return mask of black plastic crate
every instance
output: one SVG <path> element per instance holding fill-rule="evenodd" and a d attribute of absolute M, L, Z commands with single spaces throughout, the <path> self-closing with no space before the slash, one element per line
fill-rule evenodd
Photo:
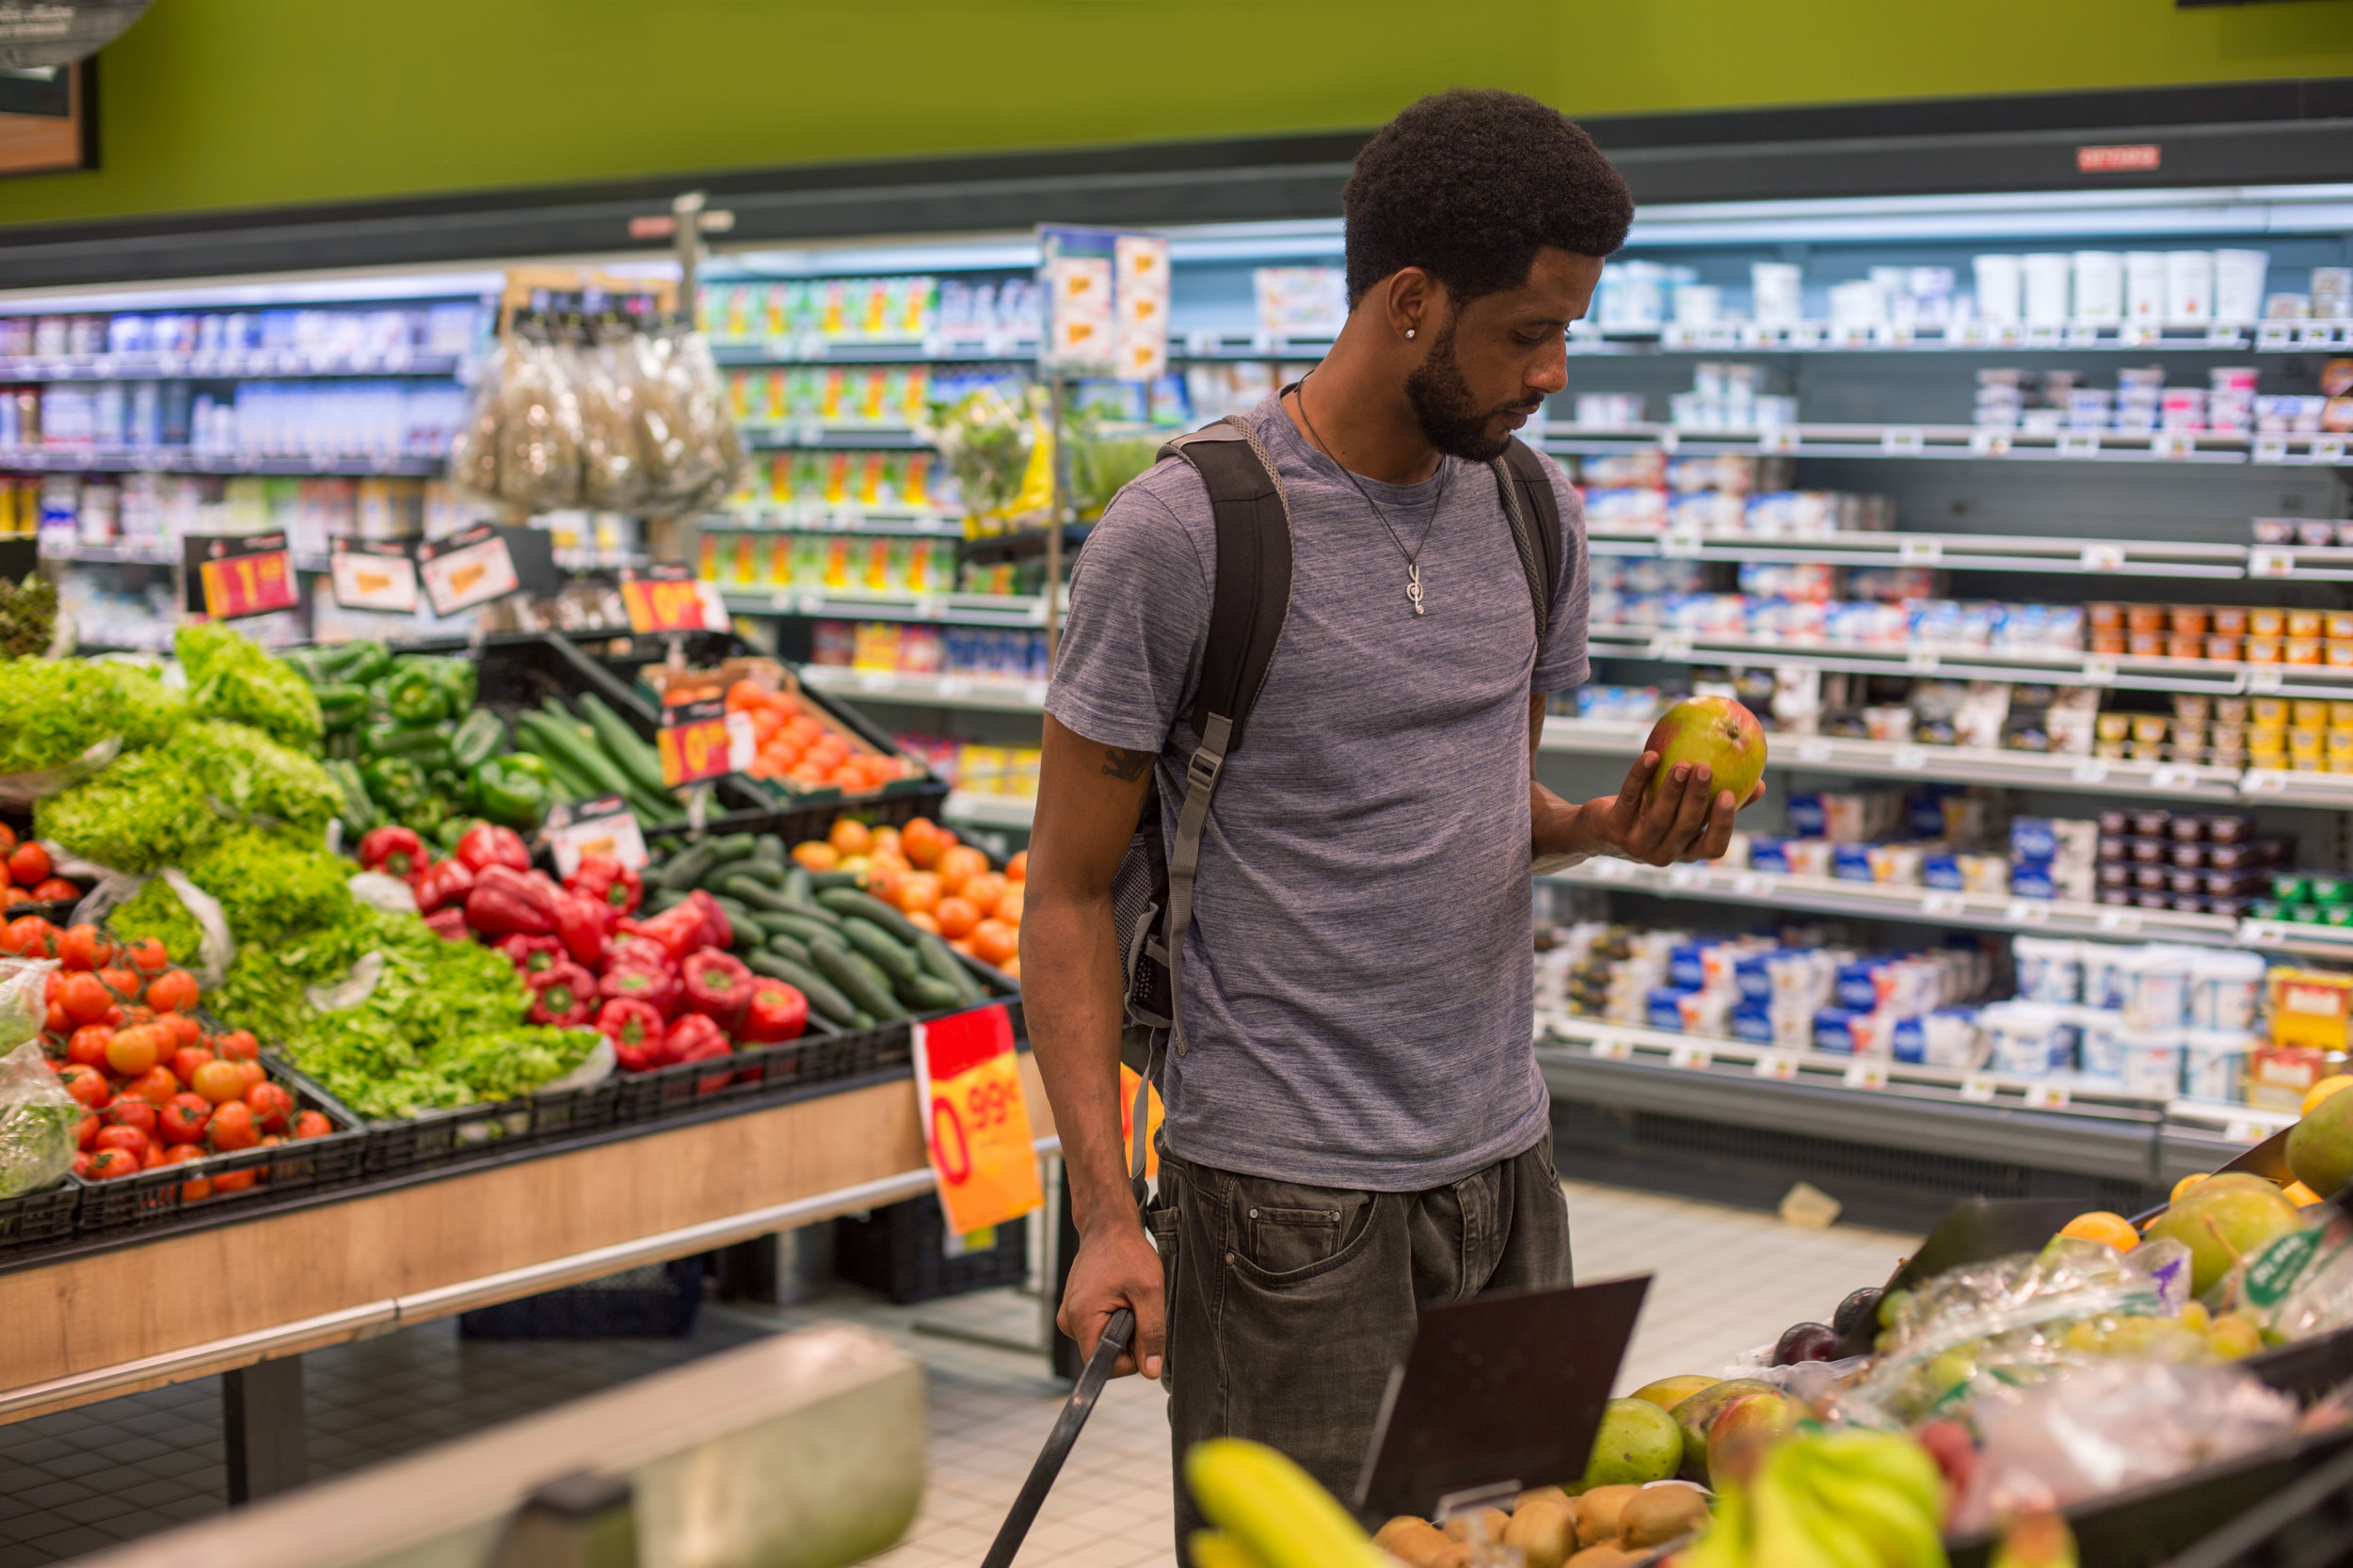
<path fill-rule="evenodd" d="M 0 1201 L 0 1253 L 22 1251 L 71 1236 L 74 1232 L 82 1188 L 69 1177 L 54 1187 Z"/>
<path fill-rule="evenodd" d="M 629 1270 L 594 1281 L 459 1314 L 460 1337 L 493 1340 L 682 1337 L 692 1334 L 703 1294 L 703 1265 L 699 1256 Z"/>
<path fill-rule="evenodd" d="M 847 1217 L 836 1222 L 835 1272 L 842 1280 L 884 1292 L 893 1304 L 907 1304 L 998 1287 L 1022 1284 L 1028 1276 L 1028 1217 L 998 1226 L 994 1246 L 952 1258 L 945 1255 L 946 1224 L 940 1205 L 936 1196 L 927 1195 L 873 1210 L 869 1218 Z"/>
<path fill-rule="evenodd" d="M 911 1069 L 911 1041 L 904 1021 L 854 1032 L 840 1032 L 812 1016 L 808 1032 L 794 1041 L 741 1049 L 727 1057 L 668 1065 L 643 1072 L 616 1074 L 616 1120 L 622 1124 L 654 1122 L 695 1113 L 718 1106 L 757 1103 L 812 1088 Z"/>
<path fill-rule="evenodd" d="M 366 1121 L 297 1069 L 286 1065 L 287 1076 L 331 1111 L 363 1128 L 367 1139 L 366 1168 L 370 1174 L 408 1170 L 462 1160 L 598 1130 L 613 1124 L 615 1094 L 612 1078 L 581 1087 L 541 1091 L 505 1100 L 450 1109 L 430 1110 L 409 1118 Z"/>
<path fill-rule="evenodd" d="M 281 1062 L 264 1055 L 264 1064 L 271 1078 L 292 1091 L 299 1109 L 322 1111 L 336 1129 L 322 1137 L 216 1155 L 184 1164 L 157 1168 L 103 1181 L 69 1178 L 80 1191 L 74 1228 L 80 1234 L 157 1226 L 235 1203 L 341 1184 L 358 1179 L 365 1169 L 369 1135 L 344 1107 Z"/>
<path fill-rule="evenodd" d="M 2353 1562 L 2353 1452 L 2345 1452 L 2302 1476 L 2170 1560 L 2170 1568 L 2334 1568 Z"/>

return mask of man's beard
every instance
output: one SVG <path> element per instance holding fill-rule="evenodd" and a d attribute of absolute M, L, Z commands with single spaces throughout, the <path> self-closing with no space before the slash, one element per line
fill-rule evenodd
<path fill-rule="evenodd" d="M 1511 431 L 1495 438 L 1487 434 L 1488 422 L 1497 414 L 1525 411 L 1518 404 L 1482 410 L 1476 404 L 1455 357 L 1455 324 L 1450 317 L 1422 364 L 1409 373 L 1404 385 L 1409 403 L 1425 439 L 1440 453 L 1484 464 L 1503 456 L 1512 438 Z"/>

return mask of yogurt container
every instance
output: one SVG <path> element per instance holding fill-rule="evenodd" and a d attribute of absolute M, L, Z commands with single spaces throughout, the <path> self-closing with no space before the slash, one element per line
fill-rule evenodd
<path fill-rule="evenodd" d="M 2074 940 L 2020 936 L 2013 938 L 2011 945 L 2017 974 L 2017 994 L 2020 1000 L 2046 1003 L 2074 1003 L 2082 998 L 2082 945 Z"/>
<path fill-rule="evenodd" d="M 2188 1009 L 2189 952 L 2160 944 L 2126 951 L 2117 966 L 2117 1000 L 2129 1027 L 2137 1030 L 2178 1030 Z"/>
<path fill-rule="evenodd" d="M 2243 1032 L 2253 1026 L 2266 965 L 2259 954 L 2234 951 L 2197 952 L 2190 958 L 2187 1021 L 2196 1030 Z"/>
<path fill-rule="evenodd" d="M 2121 1013 L 2106 1008 L 2086 1007 L 2079 1009 L 2077 1017 L 2080 1036 L 2079 1069 L 2084 1075 L 2108 1081 L 2121 1081 L 2123 1076 L 2122 1045 L 2125 1026 Z"/>
<path fill-rule="evenodd" d="M 2128 1027 L 2119 1032 L 2117 1047 L 2121 1080 L 2127 1092 L 2169 1099 L 2177 1096 L 2182 1079 L 2185 1033 L 2181 1029 L 2138 1030 Z"/>
<path fill-rule="evenodd" d="M 2193 1029 L 2185 1032 L 2180 1094 L 2188 1098 L 2233 1103 L 2244 1099 L 2242 1085 L 2245 1066 L 2253 1041 L 2243 1032 Z"/>
<path fill-rule="evenodd" d="M 1998 1072 L 2019 1077 L 2041 1078 L 2071 1064 L 2073 1043 L 2067 1010 L 2055 1005 L 2023 1001 L 1992 1004 L 1979 1012 L 1978 1020 L 1987 1034 L 1990 1064 Z"/>

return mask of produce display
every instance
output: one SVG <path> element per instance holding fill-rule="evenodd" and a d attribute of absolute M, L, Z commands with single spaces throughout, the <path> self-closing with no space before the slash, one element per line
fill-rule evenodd
<path fill-rule="evenodd" d="M 792 848 L 792 860 L 815 875 L 848 878 L 900 917 L 920 935 L 943 938 L 945 946 L 1018 979 L 1018 941 L 1028 852 L 1016 853 L 998 872 L 984 851 L 959 842 L 956 834 L 923 818 L 913 819 L 904 828 L 873 827 L 846 817 L 837 820 L 826 840 L 807 840 Z"/>
<path fill-rule="evenodd" d="M 665 705 L 723 697 L 728 712 L 745 714 L 757 750 L 750 776 L 801 791 L 833 789 L 851 795 L 872 792 L 913 772 L 907 760 L 879 750 L 780 682 L 774 685 L 751 678 L 737 678 L 721 686 L 718 681 L 672 680 L 662 692 Z"/>

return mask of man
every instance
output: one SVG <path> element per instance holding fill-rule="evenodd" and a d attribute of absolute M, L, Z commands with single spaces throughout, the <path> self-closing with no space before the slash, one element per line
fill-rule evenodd
<path fill-rule="evenodd" d="M 1550 1155 L 1547 1095 L 1532 1055 L 1530 872 L 1608 853 L 1659 863 L 1722 853 L 1738 802 L 1687 767 L 1644 804 L 1656 754 L 1640 759 L 1618 794 L 1571 805 L 1532 780 L 1545 696 L 1585 680 L 1588 578 L 1579 497 L 1547 462 L 1562 524 L 1560 584 L 1541 649 L 1529 582 L 1489 463 L 1566 377 L 1564 340 L 1632 219 L 1628 190 L 1584 133 L 1544 104 L 1511 93 L 1454 90 L 1413 104 L 1364 149 L 1344 195 L 1350 317 L 1322 364 L 1247 416 L 1286 492 L 1294 556 L 1289 616 L 1241 749 L 1225 770 L 1204 836 L 1181 998 L 1184 1048 L 1166 1062 L 1157 1252 L 1130 1196 L 1118 1105 L 1122 986 L 1110 889 L 1148 787 L 1175 824 L 1195 740 L 1186 723 L 1209 623 L 1217 539 L 1203 480 L 1182 460 L 1163 461 L 1116 497 L 1081 553 L 1048 708 L 1021 956 L 1029 1025 L 1063 1141 L 1080 1240 L 1060 1324 L 1088 1351 L 1115 1307 L 1135 1310 L 1133 1352 L 1119 1365 L 1167 1384 L 1176 1456 L 1212 1434 L 1252 1436 L 1291 1454 L 1338 1496 L 1353 1489 L 1389 1369 L 1410 1344 L 1418 1306 L 1570 1280 L 1566 1207 Z M 1178 1471 L 1178 1539 L 1199 1523 Z"/>

